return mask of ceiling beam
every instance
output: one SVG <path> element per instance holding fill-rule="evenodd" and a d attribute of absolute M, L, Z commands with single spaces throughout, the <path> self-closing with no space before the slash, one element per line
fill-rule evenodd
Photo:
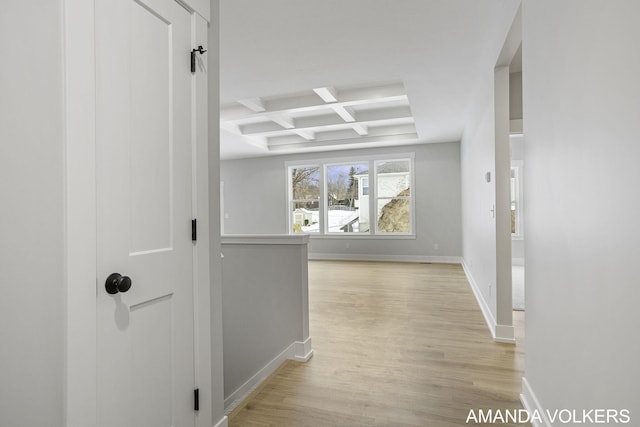
<path fill-rule="evenodd" d="M 355 124 L 351 127 L 361 136 L 367 136 L 368 134 L 368 126 L 360 124 Z"/>
<path fill-rule="evenodd" d="M 324 87 L 320 88 L 316 88 L 312 90 L 315 92 L 320 98 L 322 98 L 325 103 L 332 103 L 337 101 L 337 94 L 336 90 L 332 87 Z"/>
<path fill-rule="evenodd" d="M 332 109 L 346 122 L 355 122 L 356 120 L 354 111 L 351 108 L 339 105 L 332 105 Z"/>
<path fill-rule="evenodd" d="M 308 141 L 312 141 L 315 140 L 315 133 L 314 131 L 306 130 L 300 130 L 294 129 L 293 132 Z"/>
<path fill-rule="evenodd" d="M 378 115 L 369 117 L 371 119 L 359 120 L 354 122 L 346 123 L 340 118 L 336 116 L 330 121 L 326 120 L 314 120 L 314 118 L 307 118 L 304 120 L 295 120 L 296 128 L 284 129 L 280 126 L 272 122 L 264 122 L 240 126 L 240 133 L 247 136 L 260 135 L 270 137 L 290 134 L 296 130 L 306 130 L 316 132 L 330 131 L 344 129 L 352 129 L 356 126 L 364 127 L 366 129 L 373 127 L 387 126 L 392 125 L 401 125 L 415 123 L 411 114 L 397 114 L 386 117 Z M 358 115 L 358 119 L 365 118 L 369 115 Z"/>
<path fill-rule="evenodd" d="M 287 151 L 293 149 L 302 150 L 300 149 L 322 147 L 326 148 L 340 146 L 351 146 L 355 147 L 364 144 L 371 144 L 389 142 L 405 142 L 419 139 L 417 133 L 408 133 L 406 134 L 402 134 L 387 136 L 364 137 L 321 141 L 301 141 L 278 144 L 269 144 L 268 150 L 272 152 L 277 151 Z"/>
<path fill-rule="evenodd" d="M 263 118 L 270 119 L 274 116 L 279 116 L 285 114 L 294 114 L 312 112 L 320 112 L 330 110 L 337 106 L 347 107 L 363 105 L 370 105 L 394 102 L 408 103 L 408 98 L 405 93 L 400 95 L 393 95 L 375 98 L 376 99 L 356 99 L 328 104 L 324 103 L 316 103 L 312 104 L 308 103 L 283 103 L 273 110 L 269 109 L 263 112 L 254 112 L 238 111 L 238 109 L 228 105 L 221 106 L 220 115 L 221 120 L 241 122 L 245 120 L 252 121 Z M 274 102 L 269 102 L 270 105 Z"/>
<path fill-rule="evenodd" d="M 356 140 L 367 140 L 373 138 L 391 138 L 396 135 L 416 134 L 416 129 L 414 123 L 406 123 L 402 124 L 392 124 L 384 126 L 372 127 L 367 128 L 367 135 L 358 135 L 352 127 L 344 127 L 340 129 L 321 131 L 315 132 L 313 141 L 324 142 L 338 140 L 345 140 L 349 139 Z M 271 146 L 301 142 L 304 142 L 305 139 L 293 132 L 267 137 L 266 137 L 268 145 Z"/>
<path fill-rule="evenodd" d="M 236 124 L 232 122 L 226 121 L 221 120 L 219 124 L 220 128 L 224 129 L 232 133 L 238 134 L 242 134 L 241 127 Z"/>
<path fill-rule="evenodd" d="M 250 111 L 238 108 L 238 103 L 232 103 L 221 106 L 220 113 L 222 120 L 232 120 L 255 119 L 263 117 L 267 118 L 272 115 L 295 114 L 304 112 L 325 111 L 329 108 L 338 105 L 345 107 L 394 101 L 409 102 L 403 83 L 392 84 L 340 90 L 340 100 L 328 104 L 315 93 L 311 91 L 306 95 L 284 96 L 276 98 L 271 98 L 267 101 L 257 98 L 250 99 L 254 108 L 265 107 L 265 111 L 256 111 L 247 106 Z"/>
<path fill-rule="evenodd" d="M 237 102 L 246 107 L 254 112 L 262 112 L 266 111 L 266 107 L 264 102 L 261 98 L 257 97 L 255 98 L 251 98 L 240 100 Z"/>
<path fill-rule="evenodd" d="M 273 116 L 269 119 L 286 129 L 294 129 L 295 127 L 293 120 L 282 116 Z"/>
<path fill-rule="evenodd" d="M 412 113 L 407 105 L 382 108 L 377 108 L 370 110 L 363 110 L 358 112 L 356 122 L 350 123 L 362 123 L 368 125 L 376 125 L 376 122 L 385 123 L 393 120 L 404 121 L 407 119 L 412 119 Z M 221 120 L 221 127 L 226 127 L 234 130 L 237 134 L 239 126 L 239 133 L 244 135 L 259 134 L 268 134 L 279 133 L 286 129 L 293 129 L 276 124 L 272 119 L 262 118 L 258 121 L 245 122 Z M 317 131 L 322 128 L 339 127 L 349 126 L 342 118 L 336 115 L 332 108 L 318 115 L 309 115 L 296 118 L 293 121 L 296 129 L 303 129 L 308 128 Z M 288 121 L 287 125 L 292 125 Z M 280 119 L 279 121 L 284 124 Z"/>

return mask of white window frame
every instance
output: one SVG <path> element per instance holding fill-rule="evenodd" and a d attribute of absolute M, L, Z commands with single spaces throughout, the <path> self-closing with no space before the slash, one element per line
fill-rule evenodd
<path fill-rule="evenodd" d="M 293 206 L 294 206 L 291 170 L 295 168 L 319 167 L 320 176 L 319 225 L 319 232 L 309 232 L 310 238 L 321 238 L 328 239 L 337 238 L 366 239 L 415 239 L 416 222 L 415 207 L 415 199 L 417 194 L 415 176 L 415 153 L 411 152 L 371 155 L 342 158 L 326 158 L 284 162 L 285 170 L 287 174 L 286 205 L 288 209 L 287 216 L 287 234 L 301 234 L 293 232 Z M 328 213 L 327 204 L 326 171 L 328 166 L 339 165 L 364 164 L 369 164 L 369 195 L 370 228 L 368 232 L 329 232 L 327 218 Z M 410 228 L 409 232 L 401 233 L 378 232 L 377 209 L 377 174 L 375 170 L 376 162 L 387 161 L 398 161 L 401 160 L 408 160 L 410 164 Z"/>

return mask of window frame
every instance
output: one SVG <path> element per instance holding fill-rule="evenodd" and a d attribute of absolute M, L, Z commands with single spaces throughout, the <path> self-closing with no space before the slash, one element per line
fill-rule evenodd
<path fill-rule="evenodd" d="M 321 238 L 328 239 L 337 238 L 366 239 L 416 239 L 416 229 L 415 200 L 416 196 L 415 163 L 415 152 L 410 152 L 385 154 L 340 158 L 328 158 L 304 160 L 292 160 L 283 162 L 287 176 L 286 184 L 287 216 L 287 234 L 293 235 L 298 234 L 293 229 L 293 209 L 295 202 L 293 198 L 292 175 L 292 168 L 319 167 L 320 179 L 319 186 L 320 190 L 319 209 L 319 227 L 318 232 L 309 232 L 308 235 L 312 238 Z M 327 167 L 337 165 L 356 165 L 359 164 L 368 164 L 369 198 L 368 202 L 370 215 L 368 232 L 328 232 L 328 198 L 326 181 Z M 410 223 L 408 232 L 378 232 L 377 200 L 377 182 L 376 163 L 387 161 L 399 161 L 401 160 L 409 161 L 410 196 L 404 196 L 410 200 Z"/>

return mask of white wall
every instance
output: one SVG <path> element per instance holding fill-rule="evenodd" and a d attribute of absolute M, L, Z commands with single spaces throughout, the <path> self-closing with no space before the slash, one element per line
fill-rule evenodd
<path fill-rule="evenodd" d="M 509 74 L 509 115 L 511 120 L 523 120 L 522 107 L 522 72 L 515 72 Z"/>
<path fill-rule="evenodd" d="M 304 343 L 309 337 L 307 255 L 307 237 L 302 235 L 275 238 L 268 236 L 226 237 L 222 245 L 224 256 L 222 264 L 223 289 L 222 294 L 223 301 L 224 371 L 225 405 L 228 410 L 248 393 L 254 387 L 281 364 L 287 358 L 303 357 L 307 354 L 295 354 L 296 343 Z"/>
<path fill-rule="evenodd" d="M 2 294 L 0 303 L 0 425 L 13 427 L 48 426 L 62 426 L 64 422 L 65 291 L 64 278 L 64 200 L 63 91 L 62 0 L 35 2 L 4 2 L 0 15 L 0 95 L 0 287 Z"/>
<path fill-rule="evenodd" d="M 636 0 L 623 0 L 605 3 L 593 0 L 523 0 L 523 78 L 527 173 L 525 243 L 527 319 L 526 328 L 526 379 L 543 408 L 625 408 L 631 410 L 631 426 L 640 424 L 640 400 L 638 396 L 640 341 L 638 337 L 640 289 L 636 266 L 640 257 L 640 220 L 640 191 L 636 190 L 640 179 L 640 148 L 637 123 L 640 109 L 640 56 L 636 54 L 640 31 L 637 21 L 640 5 Z"/>
<path fill-rule="evenodd" d="M 416 239 L 403 240 L 391 239 L 379 239 L 369 240 L 354 238 L 311 238 L 309 249 L 310 258 L 320 254 L 330 254 L 335 257 L 355 258 L 423 260 L 432 259 L 453 260 L 461 255 L 460 178 L 460 158 L 459 143 L 442 143 L 395 147 L 394 148 L 357 150 L 222 161 L 221 178 L 224 182 L 224 208 L 229 217 L 225 222 L 225 234 L 287 234 L 287 206 L 286 161 L 296 160 L 356 157 L 362 155 L 415 152 Z M 434 244 L 438 244 L 439 249 L 434 249 Z"/>
<path fill-rule="evenodd" d="M 477 288 L 495 319 L 496 315 L 496 240 L 495 221 L 491 211 L 495 202 L 495 153 L 495 116 L 493 104 L 493 95 L 478 113 L 479 120 L 474 130 L 472 125 L 463 137 L 461 144 L 462 192 L 462 201 L 463 255 L 465 266 L 475 282 Z M 493 76 L 488 76 L 486 83 L 492 90 Z M 487 172 L 491 173 L 491 182 L 487 182 L 485 178 Z"/>
<path fill-rule="evenodd" d="M 499 52 L 495 52 L 496 62 L 495 68 L 487 68 L 478 78 L 478 86 L 469 107 L 473 112 L 474 119 L 466 124 L 461 143 L 463 258 L 463 265 L 493 338 L 497 341 L 515 343 L 512 319 L 510 204 L 510 173 L 509 124 L 510 84 L 509 68 L 521 44 L 521 13 L 519 9 L 513 18 L 511 25 Z"/>

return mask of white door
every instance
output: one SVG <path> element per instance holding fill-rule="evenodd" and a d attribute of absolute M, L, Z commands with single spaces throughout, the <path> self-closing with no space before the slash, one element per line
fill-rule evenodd
<path fill-rule="evenodd" d="M 103 427 L 134 427 L 193 426 L 195 422 L 194 403 L 194 303 L 193 244 L 191 240 L 192 193 L 192 116 L 190 60 L 191 14 L 173 0 L 96 0 L 96 140 L 98 251 L 97 324 L 98 338 L 98 426 Z M 131 278 L 130 290 L 109 295 L 105 288 L 105 281 L 113 272 Z M 127 281 L 123 278 L 120 291 Z"/>

